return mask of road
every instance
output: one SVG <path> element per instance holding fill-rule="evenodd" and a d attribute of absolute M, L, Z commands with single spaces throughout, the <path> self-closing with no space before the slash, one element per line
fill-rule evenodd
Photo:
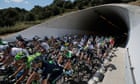
<path fill-rule="evenodd" d="M 113 58 L 112 59 L 111 64 L 113 64 L 116 68 L 116 70 L 109 71 L 109 69 L 105 74 L 104 80 L 100 83 L 98 84 L 127 84 L 126 81 L 125 72 L 126 74 L 125 66 L 126 68 L 125 64 L 126 58 L 125 60 L 126 53 L 126 49 L 124 48 L 118 48 L 118 52 L 117 50 L 115 53 L 117 56 Z"/>

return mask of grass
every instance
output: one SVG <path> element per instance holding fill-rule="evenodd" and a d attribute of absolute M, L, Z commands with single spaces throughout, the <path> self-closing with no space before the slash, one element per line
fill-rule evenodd
<path fill-rule="evenodd" d="M 129 3 L 129 4 L 134 5 L 140 6 L 140 1 L 138 0 L 139 1 L 134 1 Z"/>
<path fill-rule="evenodd" d="M 20 22 L 16 23 L 16 25 L 9 27 L 0 27 L 0 35 L 5 35 L 10 33 L 14 33 L 25 29 L 37 24 L 39 24 L 44 21 L 32 21 L 30 22 Z"/>

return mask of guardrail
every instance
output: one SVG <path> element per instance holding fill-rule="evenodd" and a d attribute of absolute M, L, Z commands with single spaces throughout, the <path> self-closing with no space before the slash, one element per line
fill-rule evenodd
<path fill-rule="evenodd" d="M 134 67 L 132 67 L 131 59 L 129 53 L 129 49 L 127 47 L 126 53 L 127 51 L 126 56 L 126 60 L 125 58 L 126 62 L 126 68 L 125 66 L 126 70 L 126 84 L 136 84 L 136 82 L 134 74 Z"/>

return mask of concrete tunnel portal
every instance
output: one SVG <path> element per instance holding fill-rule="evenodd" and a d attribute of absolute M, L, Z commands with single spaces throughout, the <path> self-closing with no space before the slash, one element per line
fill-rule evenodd
<path fill-rule="evenodd" d="M 96 33 L 98 35 L 111 36 L 115 37 L 116 42 L 116 46 L 118 46 L 125 47 L 128 41 L 129 37 L 129 21 L 128 10 L 124 8 L 115 6 L 107 5 L 109 6 L 102 6 L 90 8 L 76 12 L 69 14 L 67 14 L 59 18 L 59 20 L 56 20 L 58 22 L 56 23 L 53 21 L 51 21 L 55 23 L 51 23 L 50 21 L 51 25 L 49 25 L 51 26 L 47 25 L 49 27 L 63 28 L 76 29 L 88 32 L 89 33 Z M 49 21 L 48 23 L 49 24 Z"/>
<path fill-rule="evenodd" d="M 5 39 L 5 40 L 14 41 L 16 36 L 19 34 L 23 35 L 26 38 L 30 38 L 30 39 L 35 35 L 37 35 L 41 37 L 54 35 L 55 36 L 61 36 L 62 34 L 66 34 L 70 32 L 73 33 L 79 33 L 83 32 L 90 33 L 95 33 L 99 35 L 110 36 L 116 37 L 115 38 L 116 42 L 116 46 L 126 47 L 129 37 L 129 26 L 130 28 L 129 21 L 129 14 L 127 9 L 119 6 L 109 5 L 101 5 L 103 6 L 98 6 L 89 8 L 66 14 L 65 14 L 49 20 L 41 24 L 34 26 L 23 31 L 17 33 L 6 38 Z"/>
<path fill-rule="evenodd" d="M 115 37 L 117 44 L 116 46 L 120 46 L 125 47 L 125 44 L 126 46 L 128 40 L 129 26 L 127 22 L 126 22 L 122 16 L 123 15 L 118 15 L 120 14 L 124 14 L 121 11 L 125 12 L 124 11 L 123 9 L 120 9 L 120 12 L 116 11 L 115 10 L 115 6 L 114 8 L 112 7 L 101 7 L 103 8 L 98 8 L 94 10 L 91 11 L 93 11 L 93 15 L 91 12 L 92 16 L 90 17 L 88 16 L 84 18 L 86 20 L 81 21 L 79 21 L 83 24 L 81 28 L 84 30 L 96 32 L 97 34 L 105 36 L 111 36 Z M 125 13 L 126 16 L 129 16 L 127 14 L 129 13 Z M 128 17 L 126 18 L 129 19 Z M 118 8 L 117 9 L 118 11 Z"/>

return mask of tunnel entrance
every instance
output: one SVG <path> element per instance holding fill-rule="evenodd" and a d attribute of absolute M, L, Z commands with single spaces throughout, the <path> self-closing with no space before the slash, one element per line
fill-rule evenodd
<path fill-rule="evenodd" d="M 97 19 L 96 26 L 95 30 L 94 28 L 92 28 L 94 32 L 98 32 L 96 33 L 104 36 L 110 36 L 114 37 L 116 42 L 115 46 L 118 46 L 125 47 L 125 46 L 127 42 L 128 35 L 128 31 L 129 27 L 128 29 L 127 26 L 123 19 L 116 14 L 110 13 L 108 13 L 108 16 L 100 12 L 96 11 L 94 12 L 96 13 L 98 17 Z"/>
<path fill-rule="evenodd" d="M 118 46 L 123 47 L 125 47 L 128 41 L 129 35 L 129 19 L 128 12 L 125 8 L 125 12 L 124 13 L 124 9 L 112 7 L 99 7 L 101 8 L 96 8 L 91 11 L 93 12 L 89 12 L 93 14 L 91 16 L 87 16 L 84 20 L 86 21 L 81 24 L 83 24 L 82 27 L 85 27 L 81 29 L 86 29 L 84 30 L 91 32 L 92 30 L 92 33 L 96 33 L 97 35 L 106 36 L 110 36 L 114 37 L 116 42 L 115 46 L 118 47 Z"/>

